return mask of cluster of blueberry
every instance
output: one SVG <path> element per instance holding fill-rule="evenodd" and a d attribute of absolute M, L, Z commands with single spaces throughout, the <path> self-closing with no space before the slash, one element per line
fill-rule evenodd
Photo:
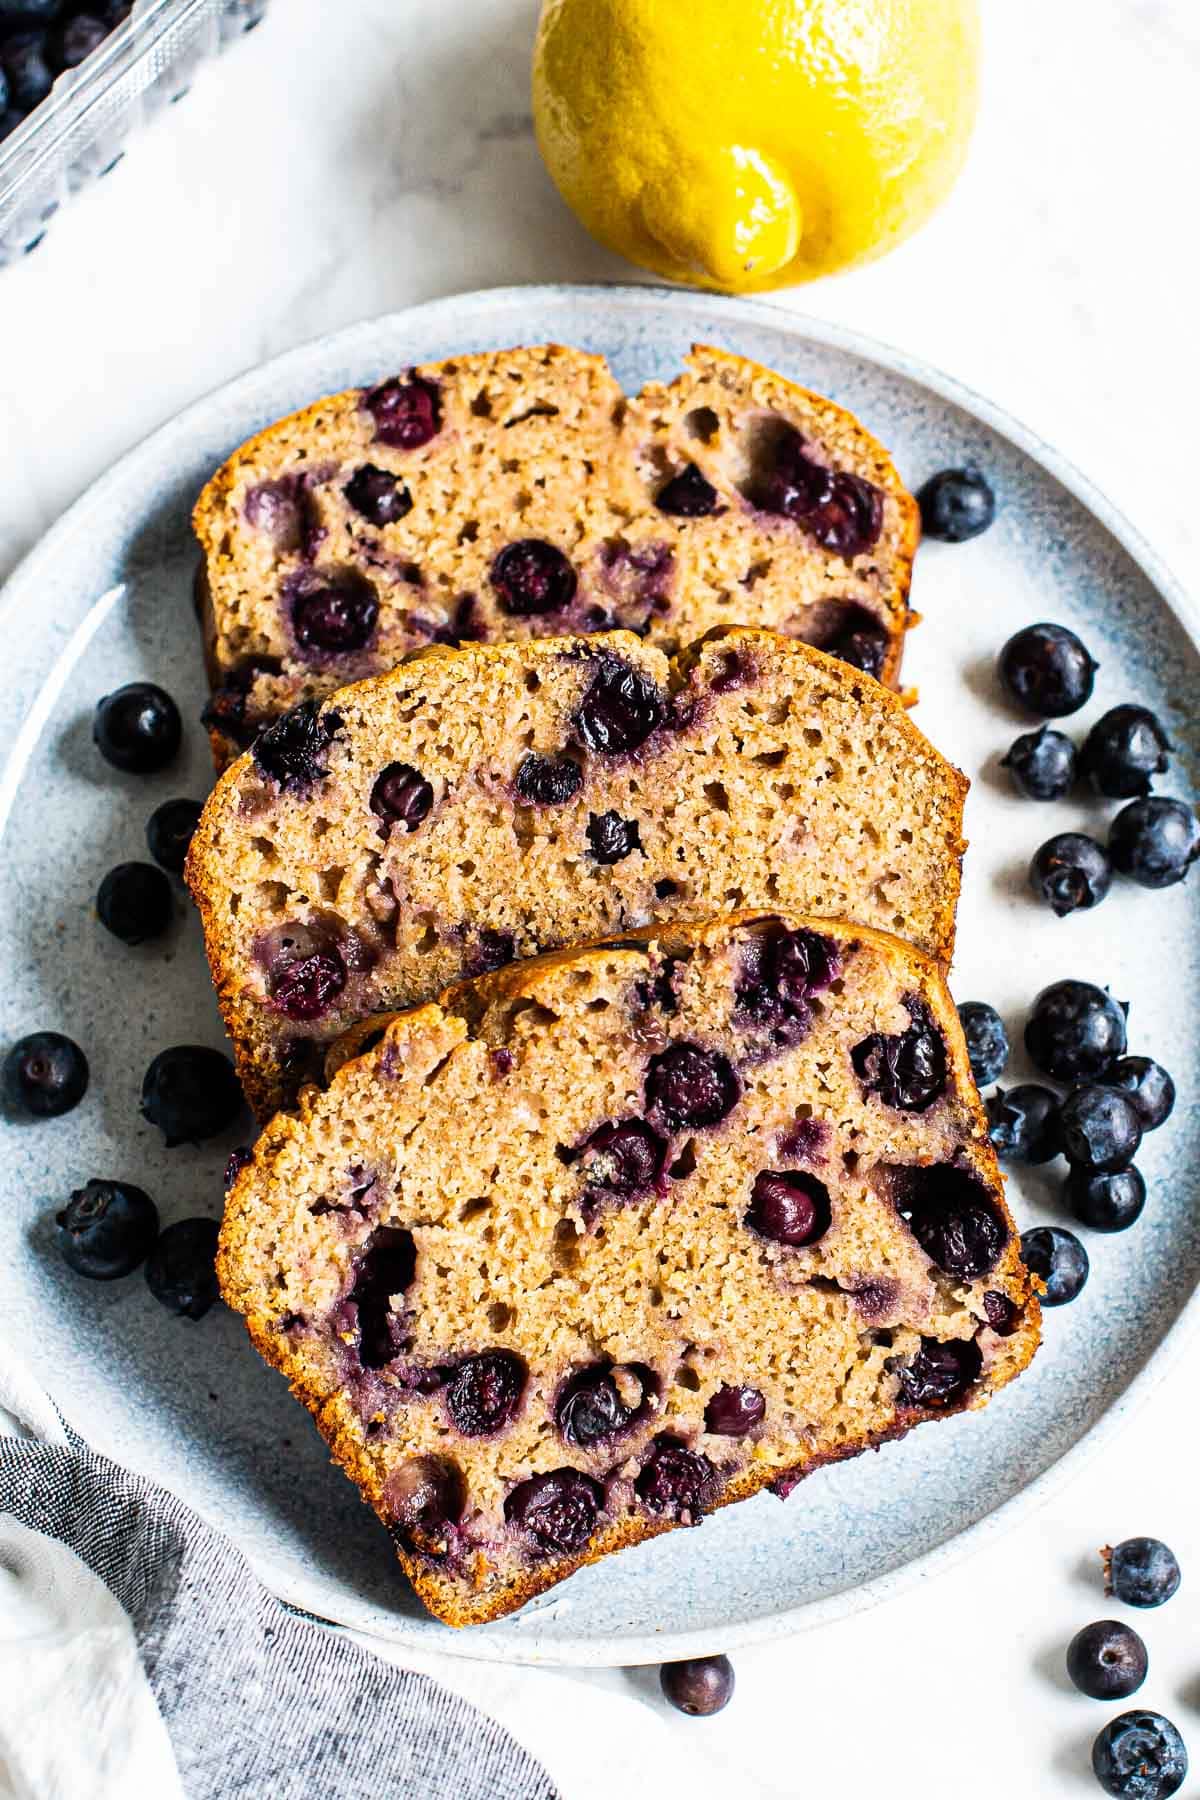
<path fill-rule="evenodd" d="M 174 897 L 168 874 L 181 875 L 190 842 L 200 816 L 201 804 L 186 797 L 166 801 L 152 813 L 146 828 L 146 841 L 154 862 L 122 862 L 107 873 L 99 887 L 96 904 L 100 922 L 120 940 L 132 946 L 164 934 L 174 914 Z M 178 752 L 182 734 L 180 715 L 173 698 L 154 683 L 131 683 L 100 700 L 94 723 L 94 740 L 107 762 L 127 773 L 152 774 L 167 766 Z"/>
<path fill-rule="evenodd" d="M 160 1230 L 156 1203 L 140 1188 L 123 1180 L 92 1179 L 73 1193 L 67 1206 L 56 1215 L 60 1252 L 70 1269 L 97 1281 L 122 1278 L 142 1266 L 151 1292 L 169 1311 L 198 1320 L 218 1298 L 215 1265 L 218 1226 L 210 1217 L 187 1218 Z M 168 1147 L 205 1140 L 230 1127 L 241 1115 L 245 1101 L 229 1058 L 206 1046 L 177 1045 L 156 1054 L 142 1079 L 141 1114 L 162 1131 Z M 126 863 L 112 869 L 101 884 L 96 903 L 101 922 L 119 939 L 132 945 L 165 931 L 175 907 L 167 873 L 180 874 L 201 808 L 188 798 L 165 801 L 150 817 L 145 835 L 156 864 Z M 93 739 L 104 758 L 120 771 L 145 775 L 160 771 L 176 757 L 183 736 L 179 711 L 169 694 L 151 683 L 132 683 L 101 699 L 95 713 Z M 90 1065 L 84 1052 L 73 1040 L 53 1031 L 36 1031 L 13 1044 L 2 1067 L 5 1104 L 26 1118 L 57 1118 L 77 1107 L 87 1091 Z"/>
<path fill-rule="evenodd" d="M 69 0 L 0 0 L 0 141 L 7 137 L 49 94 L 56 76 L 80 65 L 131 11 L 131 0 L 90 0 L 85 10 Z"/>
<path fill-rule="evenodd" d="M 1120 1714 L 1100 1731 L 1092 1747 L 1092 1768 L 1104 1792 L 1120 1800 L 1166 1800 L 1180 1789 L 1189 1769 L 1186 1749 L 1178 1729 L 1161 1714 L 1139 1708 Z M 1141 1688 L 1149 1669 L 1147 1648 L 1139 1633 L 1121 1621 L 1104 1619 L 1084 1627 L 1074 1636 L 1066 1651 L 1066 1670 L 1074 1686 L 1089 1698 L 1124 1701 Z M 1103 1551 L 1106 1595 L 1134 1608 L 1155 1608 L 1170 1599 L 1180 1586 L 1181 1573 L 1176 1557 L 1164 1543 L 1151 1537 L 1131 1538 Z"/>
<path fill-rule="evenodd" d="M 1037 850 L 1029 870 L 1032 891 L 1060 917 L 1096 906 L 1108 893 L 1114 869 L 1146 888 L 1165 888 L 1181 881 L 1200 854 L 1200 827 L 1192 808 L 1177 800 L 1150 794 L 1153 778 L 1167 772 L 1171 744 L 1155 713 L 1135 703 L 1114 707 L 1091 729 L 1080 752 L 1068 736 L 1045 725 L 1016 739 L 1003 761 L 1021 795 L 1040 802 L 1064 799 L 1081 775 L 1100 797 L 1130 801 L 1113 819 L 1106 848 L 1085 833 L 1056 834 Z M 1059 624 L 1037 623 L 1015 634 L 999 653 L 998 674 L 1004 689 L 1021 709 L 1044 720 L 1075 714 L 1091 698 L 1097 664 L 1077 635 Z M 995 518 L 996 500 L 989 483 L 977 468 L 940 470 L 918 492 L 924 537 L 951 543 L 963 543 L 987 530 Z"/>
<path fill-rule="evenodd" d="M 1175 1086 L 1167 1070 L 1148 1057 L 1126 1054 L 1127 1007 L 1091 983 L 1068 979 L 1051 984 L 1037 996 L 1023 1032 L 1026 1051 L 1038 1070 L 1069 1090 L 1064 1097 L 1040 1083 L 1024 1083 L 1008 1090 L 998 1089 L 985 1102 L 992 1144 L 1000 1160 L 1037 1165 L 1064 1154 L 1070 1166 L 1061 1191 L 1064 1204 L 1076 1219 L 1098 1232 L 1113 1233 L 1129 1228 L 1141 1214 L 1146 1200 L 1145 1180 L 1133 1163 L 1144 1134 L 1165 1122 L 1175 1103 Z M 1023 1261 L 1046 1282 L 1045 1304 L 1056 1307 L 1077 1297 L 1089 1274 L 1089 1256 L 1077 1236 L 1066 1229 L 1048 1226 L 1028 1230 L 1021 1239 Z M 980 1088 L 1000 1080 L 1011 1050 L 1004 1024 L 990 1004 L 971 1001 L 959 1008 L 973 1074 Z"/>
<path fill-rule="evenodd" d="M 1080 751 L 1068 736 L 1047 726 L 1016 738 L 1003 762 L 1020 794 L 1037 802 L 1063 799 L 1081 775 L 1099 797 L 1128 800 L 1110 824 L 1107 847 L 1082 832 L 1058 832 L 1039 847 L 1029 869 L 1033 893 L 1060 917 L 1096 906 L 1108 894 L 1114 869 L 1145 888 L 1160 889 L 1179 883 L 1200 854 L 1200 828 L 1193 809 L 1179 800 L 1151 794 L 1153 777 L 1167 773 L 1171 744 L 1153 711 L 1131 702 L 1111 709 L 1091 728 Z M 1061 717 L 1077 711 L 1090 697 L 1097 665 L 1077 635 L 1061 626 L 1041 622 L 1016 633 L 1001 650 L 998 666 L 1001 683 L 1019 706 L 1039 717 Z"/>

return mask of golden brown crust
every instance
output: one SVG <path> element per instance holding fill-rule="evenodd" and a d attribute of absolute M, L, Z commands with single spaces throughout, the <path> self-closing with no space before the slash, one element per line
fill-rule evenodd
<path fill-rule="evenodd" d="M 276 1117 L 256 1146 L 254 1163 L 240 1174 L 229 1196 L 217 1263 L 227 1301 L 246 1316 L 248 1330 L 260 1354 L 287 1377 L 294 1393 L 310 1409 L 333 1454 L 386 1526 L 390 1512 L 381 1465 L 366 1452 L 357 1415 L 321 1384 L 263 1306 L 260 1275 L 250 1249 L 273 1168 L 297 1170 L 344 1103 L 354 1117 L 353 1094 L 396 1060 L 404 1062 L 406 1045 L 425 1045 L 425 1055 L 441 1059 L 472 1043 L 495 1009 L 544 994 L 554 971 L 582 972 L 603 967 L 618 948 L 670 958 L 706 946 L 717 950 L 744 929 L 778 921 L 778 914 L 750 912 L 705 922 L 653 926 L 622 935 L 618 945 L 593 944 L 559 951 L 451 988 L 432 1004 L 364 1022 L 333 1047 L 328 1090 L 304 1089 L 297 1115 Z M 916 1424 L 954 1411 L 979 1408 L 1029 1364 L 1039 1342 L 1038 1286 L 1021 1265 L 1016 1230 L 1003 1202 L 1003 1185 L 973 1081 L 957 1015 L 939 966 L 883 932 L 790 916 L 782 922 L 790 929 L 815 929 L 847 945 L 870 947 L 929 1008 L 946 1045 L 950 1082 L 966 1124 L 959 1151 L 1003 1212 L 1009 1236 L 999 1262 L 981 1285 L 1005 1295 L 1017 1312 L 1016 1329 L 1006 1338 L 991 1333 L 984 1373 L 963 1402 L 942 1410 L 905 1406 L 869 1431 L 798 1451 L 794 1464 L 748 1466 L 729 1480 L 711 1504 L 724 1506 L 786 1479 L 787 1485 L 818 1468 L 906 1434 Z M 500 1618 L 586 1564 L 675 1527 L 676 1521 L 641 1510 L 604 1525 L 583 1551 L 514 1569 L 473 1590 L 460 1573 L 446 1573 L 410 1545 L 396 1539 L 399 1558 L 424 1604 L 445 1623 L 460 1626 Z"/>
<path fill-rule="evenodd" d="M 206 563 L 206 652 L 213 685 L 241 679 L 255 662 L 270 666 L 251 677 L 250 716 L 257 721 L 395 663 L 434 634 L 441 642 L 464 636 L 454 609 L 469 597 L 474 612 L 465 636 L 510 637 L 629 626 L 670 652 L 719 623 L 733 621 L 822 644 L 832 641 L 852 601 L 883 626 L 881 679 L 898 685 L 919 514 L 885 450 L 846 410 L 749 360 L 697 345 L 670 386 L 652 383 L 626 403 L 603 358 L 557 344 L 453 358 L 412 372 L 439 385 L 446 415 L 440 437 L 414 451 L 379 450 L 358 389 L 323 398 L 255 434 L 211 477 L 196 503 L 192 522 Z M 767 415 L 792 422 L 818 458 L 870 480 L 884 497 L 881 537 L 871 550 L 847 558 L 828 552 L 787 520 L 761 512 L 752 501 L 751 449 L 760 420 Z M 380 607 L 373 648 L 315 662 L 292 638 L 282 595 L 292 577 L 311 575 L 315 564 L 356 569 L 371 581 Z M 544 619 L 508 616 L 495 605 L 489 578 L 493 555 L 511 537 L 542 537 L 564 548 L 576 567 L 581 587 L 567 612 Z M 321 516 L 315 550 L 270 542 L 246 521 L 246 494 L 283 477 L 311 482 L 307 502 Z M 402 472 L 416 500 L 410 514 L 372 532 L 343 500 L 343 480 L 365 459 Z M 726 501 L 711 518 L 666 516 L 654 503 L 665 477 L 692 462 L 714 481 Z M 712 403 L 721 414 L 709 442 L 698 441 L 691 422 Z M 218 768 L 237 753 L 234 735 L 210 725 Z M 524 392 L 533 403 L 497 432 L 493 414 Z"/>
<path fill-rule="evenodd" d="M 248 1099 L 260 1119 L 287 1102 L 297 1083 L 283 1075 L 267 1038 L 280 1022 L 268 1009 L 252 954 L 259 887 L 305 894 L 330 864 L 341 872 L 337 915 L 357 928 L 363 918 L 359 864 L 411 899 L 396 929 L 407 932 L 320 1037 L 326 1044 L 358 1014 L 418 1001 L 470 969 L 471 943 L 453 934 L 459 919 L 511 934 L 516 956 L 654 917 L 710 915 L 735 891 L 745 905 L 772 903 L 890 924 L 949 963 L 959 890 L 965 777 L 936 752 L 911 721 L 900 697 L 834 658 L 774 634 L 729 627 L 684 650 L 673 662 L 627 634 L 419 651 L 390 673 L 341 690 L 335 708 L 347 723 L 336 753 L 346 770 L 321 789 L 317 812 L 334 811 L 319 845 L 281 851 L 270 815 L 242 815 L 264 788 L 247 754 L 217 782 L 192 842 L 185 875 L 200 911 L 213 978 Z M 586 783 L 569 806 L 554 809 L 553 829 L 563 833 L 577 809 L 576 837 L 519 847 L 509 801 L 494 797 L 496 772 L 511 781 L 531 733 L 503 723 L 514 706 L 527 706 L 524 683 L 540 684 L 535 731 L 559 731 L 555 683 L 584 680 L 591 656 L 616 653 L 665 689 L 694 686 L 716 720 L 740 702 L 736 693 L 717 693 L 722 657 L 742 657 L 790 717 L 776 727 L 749 719 L 744 754 L 739 734 L 689 739 L 686 728 L 648 765 L 652 776 L 591 756 Z M 354 785 L 392 758 L 421 767 L 448 792 L 464 794 L 440 849 L 421 831 L 389 838 L 381 871 L 375 820 Z M 644 854 L 602 871 L 587 856 L 586 821 L 609 809 L 641 817 L 643 850 L 658 842 L 658 863 Z M 844 768 L 836 796 L 827 774 L 807 738 L 836 713 L 870 766 L 866 785 Z M 706 794 L 734 777 L 745 786 L 746 819 L 735 838 L 709 809 Z M 798 855 L 791 834 L 826 815 L 839 821 L 835 856 Z M 793 744 L 787 770 L 758 766 L 754 756 L 773 735 Z M 431 952 L 420 935 L 435 912 L 447 922 Z M 393 736 L 398 713 L 411 714 L 421 741 Z M 297 903 L 289 896 L 276 920 L 291 917 Z M 274 834 L 266 851 L 250 853 L 266 832 Z M 466 859 L 473 871 L 469 891 L 459 873 Z M 660 878 L 686 872 L 688 888 Z M 867 834 L 856 852 L 851 829 Z"/>

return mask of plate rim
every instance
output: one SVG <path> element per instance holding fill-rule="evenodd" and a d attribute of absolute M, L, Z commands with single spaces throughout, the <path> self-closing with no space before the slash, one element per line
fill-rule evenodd
<path fill-rule="evenodd" d="M 0 590 L 1 626 L 95 507 L 180 434 L 186 435 L 212 407 L 267 375 L 286 377 L 291 366 L 302 367 L 317 351 L 346 350 L 384 331 L 453 320 L 455 310 L 535 309 L 576 299 L 653 312 L 691 311 L 702 297 L 718 337 L 723 323 L 765 326 L 797 341 L 847 353 L 915 384 L 978 420 L 1043 469 L 1112 536 L 1158 592 L 1196 648 L 1200 651 L 1200 608 L 1153 545 L 1091 479 L 1041 435 L 975 389 L 907 351 L 864 332 L 757 298 L 707 295 L 649 283 L 615 282 L 512 284 L 445 295 L 318 334 L 215 385 L 121 454 L 106 471 L 90 483 L 17 563 Z M 573 1635 L 541 1642 L 533 1618 L 528 1639 L 491 1633 L 491 1627 L 452 1633 L 432 1646 L 400 1620 L 394 1629 L 327 1619 L 306 1579 L 258 1554 L 248 1559 L 260 1579 L 282 1602 L 338 1629 L 351 1630 L 396 1648 L 486 1662 L 568 1667 L 635 1666 L 773 1643 L 898 1598 L 921 1582 L 947 1572 L 1030 1516 L 1078 1476 L 1157 1386 L 1167 1379 L 1200 1329 L 1200 1280 L 1168 1330 L 1115 1400 L 1051 1465 L 987 1514 L 899 1566 L 854 1587 L 728 1627 L 624 1633 L 600 1639 Z M 36 706 L 40 689 L 24 698 L 17 731 L 0 770 L 1 795 Z"/>

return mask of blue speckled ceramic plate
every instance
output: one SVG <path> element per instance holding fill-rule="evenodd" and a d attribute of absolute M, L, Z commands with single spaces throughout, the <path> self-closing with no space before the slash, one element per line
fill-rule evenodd
<path fill-rule="evenodd" d="M 1080 798 L 1050 809 L 1018 801 L 996 763 L 1018 727 L 992 676 L 996 649 L 1017 626 L 1045 617 L 1077 628 L 1102 664 L 1093 703 L 1069 725 L 1078 734 L 1109 705 L 1135 697 L 1162 713 L 1178 748 L 1165 791 L 1193 793 L 1200 746 L 1200 654 L 1178 590 L 1123 521 L 1043 444 L 989 406 L 899 354 L 759 304 L 643 288 L 546 288 L 499 291 L 445 300 L 340 333 L 281 358 L 196 405 L 123 460 L 68 513 L 10 582 L 4 601 L 5 673 L 0 712 L 9 758 L 0 789 L 0 953 L 4 966 L 3 1041 L 36 1027 L 64 1028 L 88 1049 L 94 1076 L 85 1104 L 59 1123 L 5 1126 L 0 1201 L 1 1330 L 38 1368 L 70 1418 L 95 1445 L 167 1483 L 234 1536 L 279 1595 L 320 1615 L 406 1643 L 474 1657 L 581 1664 L 631 1663 L 733 1648 L 846 1614 L 927 1575 L 1030 1507 L 1132 1408 L 1195 1321 L 1200 1252 L 1197 1012 L 1200 1008 L 1199 886 L 1151 895 L 1121 884 L 1095 913 L 1059 922 L 1026 897 L 1023 873 L 1032 849 L 1054 829 L 1102 829 L 1107 808 Z M 813 1477 L 785 1505 L 766 1495 L 583 1573 L 506 1623 L 457 1634 L 425 1618 L 401 1579 L 384 1533 L 328 1459 L 313 1427 L 251 1350 L 239 1321 L 219 1308 L 198 1325 L 166 1316 L 137 1277 L 105 1286 L 77 1280 L 58 1263 L 50 1220 L 69 1189 L 94 1173 L 131 1178 L 155 1194 L 165 1219 L 219 1210 L 227 1142 L 169 1151 L 137 1115 L 141 1075 L 152 1054 L 171 1042 L 222 1042 L 195 919 L 182 897 L 168 941 L 128 951 L 98 928 L 91 905 L 99 878 L 113 862 L 142 854 L 145 817 L 163 797 L 205 793 L 210 777 L 204 736 L 193 723 L 180 767 L 148 780 L 116 775 L 92 750 L 89 721 L 97 696 L 137 676 L 164 682 L 194 721 L 205 691 L 191 601 L 190 503 L 211 469 L 249 433 L 305 401 L 414 361 L 549 338 L 606 352 L 626 385 L 673 373 L 692 339 L 711 340 L 764 362 L 850 406 L 889 445 L 910 485 L 945 465 L 977 459 L 1002 499 L 996 527 L 964 548 L 929 544 L 919 553 L 913 596 L 924 622 L 910 639 L 905 675 L 920 687 L 919 723 L 973 779 L 955 994 L 998 1003 L 1017 1042 L 1027 1001 L 1049 979 L 1082 975 L 1131 1000 L 1131 1044 L 1172 1068 L 1185 1102 L 1139 1156 L 1151 1193 L 1144 1219 L 1125 1236 L 1092 1240 L 1092 1280 L 1076 1305 L 1047 1317 L 1045 1346 L 1031 1372 L 983 1414 L 924 1428 L 903 1444 Z M 1057 1220 L 1060 1165 L 1013 1184 L 1021 1225 Z"/>

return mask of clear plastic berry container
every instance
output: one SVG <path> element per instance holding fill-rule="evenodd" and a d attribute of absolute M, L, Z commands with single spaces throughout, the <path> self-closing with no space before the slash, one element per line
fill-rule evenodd
<path fill-rule="evenodd" d="M 79 66 L 60 74 L 46 97 L 0 145 L 0 267 L 36 246 L 56 211 L 74 191 L 114 167 L 137 128 L 187 91 L 197 68 L 260 20 L 268 0 L 136 0 L 131 12 Z"/>

